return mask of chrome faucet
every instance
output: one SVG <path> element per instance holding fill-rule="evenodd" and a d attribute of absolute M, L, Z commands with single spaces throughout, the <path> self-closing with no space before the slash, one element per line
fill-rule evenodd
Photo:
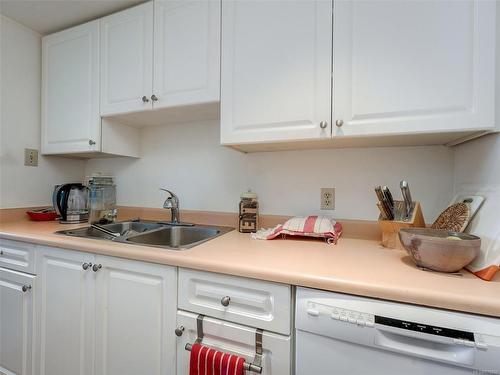
<path fill-rule="evenodd" d="M 163 205 L 163 208 L 172 210 L 171 211 L 171 222 L 176 224 L 180 222 L 179 207 L 179 199 L 174 193 L 169 190 L 162 188 L 159 189 L 170 194 L 170 198 L 169 196 L 165 201 Z"/>

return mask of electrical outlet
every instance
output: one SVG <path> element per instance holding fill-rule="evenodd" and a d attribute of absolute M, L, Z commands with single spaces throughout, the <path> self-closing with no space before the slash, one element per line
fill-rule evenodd
<path fill-rule="evenodd" d="M 335 208 L 335 188 L 321 188 L 321 210 L 334 210 Z"/>
<path fill-rule="evenodd" d="M 26 166 L 30 166 L 37 167 L 38 165 L 38 150 L 34 149 L 25 149 L 24 152 L 24 165 Z"/>

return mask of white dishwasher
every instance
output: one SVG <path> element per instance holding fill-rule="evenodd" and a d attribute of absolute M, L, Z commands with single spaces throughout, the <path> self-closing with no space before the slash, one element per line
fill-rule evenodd
<path fill-rule="evenodd" d="M 298 288 L 296 308 L 296 375 L 356 375 L 361 374 L 387 375 L 398 374 L 413 375 L 435 374 L 439 375 L 460 374 L 500 374 L 500 319 L 486 317 L 399 303 L 303 288 Z"/>

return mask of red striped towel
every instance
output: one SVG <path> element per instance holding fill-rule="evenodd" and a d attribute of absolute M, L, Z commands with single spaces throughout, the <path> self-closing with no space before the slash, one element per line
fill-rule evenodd
<path fill-rule="evenodd" d="M 228 353 L 221 352 L 203 345 L 197 343 L 193 344 L 190 356 L 190 375 L 245 375 L 244 365 L 245 359 L 236 355 L 232 355 Z"/>
<path fill-rule="evenodd" d="M 306 217 L 295 217 L 288 220 L 283 224 L 277 226 L 271 229 L 262 229 L 252 235 L 253 238 L 270 240 L 275 238 L 282 234 L 286 234 L 294 236 L 300 236 L 324 238 L 330 243 L 337 243 L 337 241 L 342 232 L 342 225 L 331 218 L 324 216 L 308 216 Z"/>

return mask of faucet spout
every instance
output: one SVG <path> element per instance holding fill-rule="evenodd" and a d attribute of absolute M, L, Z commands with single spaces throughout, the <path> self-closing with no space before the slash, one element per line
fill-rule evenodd
<path fill-rule="evenodd" d="M 170 195 L 165 201 L 163 205 L 163 208 L 172 210 L 171 211 L 171 222 L 174 223 L 179 223 L 180 221 L 179 206 L 179 198 L 172 191 L 162 188 L 159 189 L 162 190 L 170 194 Z"/>

